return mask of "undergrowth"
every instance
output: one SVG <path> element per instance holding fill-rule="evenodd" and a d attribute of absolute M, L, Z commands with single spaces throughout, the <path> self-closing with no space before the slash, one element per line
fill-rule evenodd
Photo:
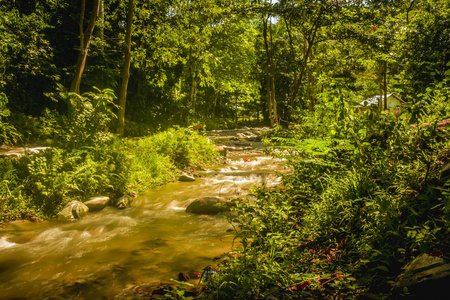
<path fill-rule="evenodd" d="M 364 298 L 379 299 L 391 297 L 393 285 L 403 266 L 421 253 L 427 252 L 446 257 L 450 252 L 448 219 L 450 178 L 441 176 L 442 167 L 450 161 L 450 140 L 447 129 L 437 127 L 435 122 L 425 126 L 411 125 L 413 117 L 420 123 L 430 119 L 425 110 L 403 109 L 403 114 L 370 111 L 355 113 L 352 108 L 340 108 L 338 115 L 329 104 L 317 107 L 315 114 L 303 116 L 303 123 L 287 130 L 278 127 L 267 139 L 274 145 L 270 154 L 287 158 L 294 174 L 284 177 L 284 190 L 270 191 L 256 187 L 253 193 L 257 200 L 236 203 L 235 212 L 227 217 L 236 230 L 236 247 L 234 255 L 220 265 L 220 272 L 209 278 L 203 298 L 214 299 L 340 299 Z M 428 95 L 424 95 L 425 101 L 431 101 Z"/>
<path fill-rule="evenodd" d="M 0 157 L 0 222 L 31 217 L 51 218 L 70 200 L 86 201 L 89 197 L 106 195 L 115 198 L 131 191 L 144 191 L 175 179 L 180 170 L 201 168 L 205 165 L 214 163 L 218 153 L 204 137 L 189 129 L 176 128 L 137 140 L 121 140 L 109 132 L 108 128 L 115 119 L 113 101 L 115 97 L 109 89 L 85 94 L 81 96 L 73 94 L 62 94 L 63 99 L 70 104 L 70 115 L 64 116 L 46 111 L 47 128 L 41 128 L 40 132 L 46 132 L 52 139 L 52 147 L 38 153 L 28 153 L 21 158 Z"/>

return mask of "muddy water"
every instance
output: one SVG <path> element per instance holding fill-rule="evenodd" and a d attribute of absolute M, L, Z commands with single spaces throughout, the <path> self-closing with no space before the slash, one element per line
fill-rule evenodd
<path fill-rule="evenodd" d="M 199 173 L 200 177 L 194 182 L 174 182 L 160 187 L 136 198 L 131 208 L 124 210 L 118 210 L 110 206 L 100 212 L 89 214 L 80 221 L 67 223 L 52 221 L 37 223 L 16 223 L 0 230 L 0 299 L 89 299 L 112 298 L 126 288 L 153 282 L 168 281 L 179 273 L 201 272 L 204 266 L 214 264 L 213 258 L 232 250 L 233 233 L 227 232 L 231 227 L 223 216 L 202 216 L 185 213 L 185 208 L 193 199 L 204 196 L 244 196 L 254 184 L 276 185 L 280 180 L 275 172 L 283 170 L 283 162 L 263 156 L 248 158 L 234 156 L 226 165 Z"/>

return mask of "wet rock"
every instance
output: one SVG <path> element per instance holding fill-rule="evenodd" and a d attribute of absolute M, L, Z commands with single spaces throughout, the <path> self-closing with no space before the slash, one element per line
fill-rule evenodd
<path fill-rule="evenodd" d="M 214 146 L 214 148 L 218 151 L 221 156 L 226 156 L 227 154 L 228 149 L 227 146 L 223 145 L 218 145 L 220 146 Z"/>
<path fill-rule="evenodd" d="M 39 222 L 41 222 L 44 221 L 40 218 L 35 216 L 32 216 L 28 219 L 32 222 L 37 222 L 35 223 Z"/>
<path fill-rule="evenodd" d="M 119 295 L 116 295 L 115 299 L 151 299 L 147 297 L 156 298 L 161 298 L 158 296 L 162 296 L 174 290 L 173 284 L 167 283 L 155 282 L 157 283 L 150 283 L 137 286 L 131 286 L 122 291 Z"/>
<path fill-rule="evenodd" d="M 430 255 L 423 253 L 416 258 L 410 263 L 404 267 L 403 266 L 404 272 L 399 277 L 398 281 L 394 284 L 393 291 L 393 295 L 396 297 L 402 297 L 406 289 L 410 295 L 407 295 L 409 300 L 412 297 L 412 299 L 448 299 L 448 284 L 450 281 L 450 264 L 445 262 L 443 258 Z"/>
<path fill-rule="evenodd" d="M 181 271 L 178 275 L 178 281 L 186 282 L 189 281 L 190 277 L 182 272 Z"/>
<path fill-rule="evenodd" d="M 237 145 L 235 146 L 251 146 L 251 143 L 247 142 L 240 141 L 233 144 Z"/>
<path fill-rule="evenodd" d="M 223 197 L 203 197 L 197 199 L 190 203 L 188 207 L 186 208 L 186 212 L 190 213 L 199 214 L 213 215 L 230 210 L 231 203 L 227 201 L 227 199 Z"/>
<path fill-rule="evenodd" d="M 195 180 L 195 178 L 196 177 L 192 176 L 186 174 L 182 174 L 179 178 L 178 180 L 184 182 L 196 181 Z"/>
<path fill-rule="evenodd" d="M 450 176 L 450 163 L 447 163 L 442 169 L 441 173 L 441 177 L 443 178 L 449 176 Z"/>
<path fill-rule="evenodd" d="M 22 154 L 16 153 L 2 153 L 1 155 L 0 153 L 0 157 L 18 158 L 19 158 L 23 155 Z"/>
<path fill-rule="evenodd" d="M 116 207 L 119 209 L 123 209 L 131 207 L 131 204 L 133 200 L 133 197 L 129 195 L 125 195 L 121 197 L 116 201 Z"/>
<path fill-rule="evenodd" d="M 74 201 L 69 202 L 63 209 L 63 210 L 58 213 L 57 218 L 58 220 L 63 221 L 71 221 L 76 220 L 81 218 L 88 213 L 89 209 L 86 205 L 79 201 L 74 200 Z"/>
<path fill-rule="evenodd" d="M 134 191 L 131 191 L 126 194 L 134 198 L 138 196 L 138 192 Z"/>
<path fill-rule="evenodd" d="M 103 196 L 99 197 L 92 197 L 87 201 L 83 203 L 90 209 L 88 210 L 92 212 L 95 211 L 99 211 L 101 210 L 109 204 L 110 200 L 110 198 L 106 196 Z"/>
<path fill-rule="evenodd" d="M 232 146 L 227 148 L 229 149 L 227 150 L 232 151 L 243 151 L 243 147 L 238 147 Z"/>

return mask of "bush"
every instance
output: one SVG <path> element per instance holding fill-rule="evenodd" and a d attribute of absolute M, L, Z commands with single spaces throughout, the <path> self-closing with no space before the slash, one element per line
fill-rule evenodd
<path fill-rule="evenodd" d="M 6 104 L 8 103 L 8 99 L 4 93 L 0 93 L 0 145 L 7 144 L 16 143 L 21 140 L 21 135 L 14 126 L 7 122 L 7 118 L 9 117 L 10 113 L 9 109 L 6 108 Z"/>
<path fill-rule="evenodd" d="M 194 168 L 200 168 L 215 161 L 218 152 L 214 149 L 214 145 L 209 143 L 207 139 L 200 135 L 196 132 L 186 128 L 175 127 L 166 131 L 138 141 L 135 145 L 137 150 L 148 151 L 153 151 L 163 156 L 169 157 L 171 161 L 178 169 Z"/>
<path fill-rule="evenodd" d="M 356 113 L 351 109 L 328 103 L 327 108 L 338 107 L 338 112 L 319 109 L 314 114 L 304 117 L 305 123 L 286 130 L 278 128 L 267 138 L 275 145 L 272 154 L 287 157 L 294 173 L 284 178 L 285 192 L 268 192 L 262 189 L 256 192 L 257 201 L 238 204 L 236 215 L 228 216 L 236 231 L 236 238 L 241 244 L 235 259 L 231 258 L 216 276 L 211 278 L 206 287 L 211 296 L 220 299 L 238 299 L 271 297 L 288 299 L 305 297 L 326 299 L 365 296 L 373 298 L 389 295 L 392 281 L 399 275 L 400 267 L 419 254 L 428 251 L 445 254 L 447 248 L 440 242 L 449 237 L 448 222 L 445 217 L 448 212 L 448 179 L 440 178 L 441 167 L 449 161 L 450 141 L 446 129 L 438 129 L 435 123 L 428 126 L 411 125 L 412 119 L 429 120 L 428 109 L 410 112 L 404 110 L 400 117 L 392 113 L 362 112 Z M 428 105 L 441 106 L 441 92 L 427 95 Z M 322 125 L 314 132 L 313 128 L 319 124 L 328 124 L 325 130 Z"/>
<path fill-rule="evenodd" d="M 31 129 L 36 136 L 40 132 L 42 137 L 54 137 L 54 146 L 41 153 L 25 156 L 19 159 L 11 158 L 0 158 L 0 183 L 2 187 L 0 197 L 3 201 L 0 210 L 4 220 L 22 217 L 29 212 L 45 217 L 53 217 L 65 203 L 73 199 L 84 200 L 92 196 L 105 195 L 116 197 L 132 190 L 143 191 L 173 180 L 178 176 L 178 169 L 196 169 L 216 161 L 217 152 L 207 139 L 188 129 L 177 128 L 135 141 L 123 141 L 108 132 L 108 126 L 115 119 L 111 111 L 113 96 L 111 89 L 84 94 L 83 96 L 62 93 L 61 97 L 71 103 L 71 114 L 67 116 L 60 116 L 47 111 L 40 124 Z"/>

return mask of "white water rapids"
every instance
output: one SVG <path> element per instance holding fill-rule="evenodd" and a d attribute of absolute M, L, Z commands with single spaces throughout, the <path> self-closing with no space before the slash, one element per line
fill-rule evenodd
<path fill-rule="evenodd" d="M 82 220 L 66 223 L 51 221 L 37 223 L 23 222 L 11 223 L 5 228 L 0 229 L 0 299 L 88 299 L 111 298 L 127 287 L 158 281 L 167 281 L 171 278 L 177 278 L 178 272 L 201 272 L 203 267 L 214 264 L 213 258 L 232 250 L 234 233 L 226 231 L 232 227 L 223 216 L 209 216 L 188 214 L 184 209 L 194 199 L 205 196 L 243 196 L 247 194 L 251 186 L 265 184 L 268 188 L 282 181 L 277 172 L 284 170 L 284 161 L 263 156 L 257 156 L 244 160 L 242 156 L 234 156 L 226 165 L 201 172 L 201 177 L 194 182 L 175 182 L 164 185 L 137 197 L 130 209 L 120 210 L 113 207 L 108 207 L 99 212 L 87 214 Z"/>

